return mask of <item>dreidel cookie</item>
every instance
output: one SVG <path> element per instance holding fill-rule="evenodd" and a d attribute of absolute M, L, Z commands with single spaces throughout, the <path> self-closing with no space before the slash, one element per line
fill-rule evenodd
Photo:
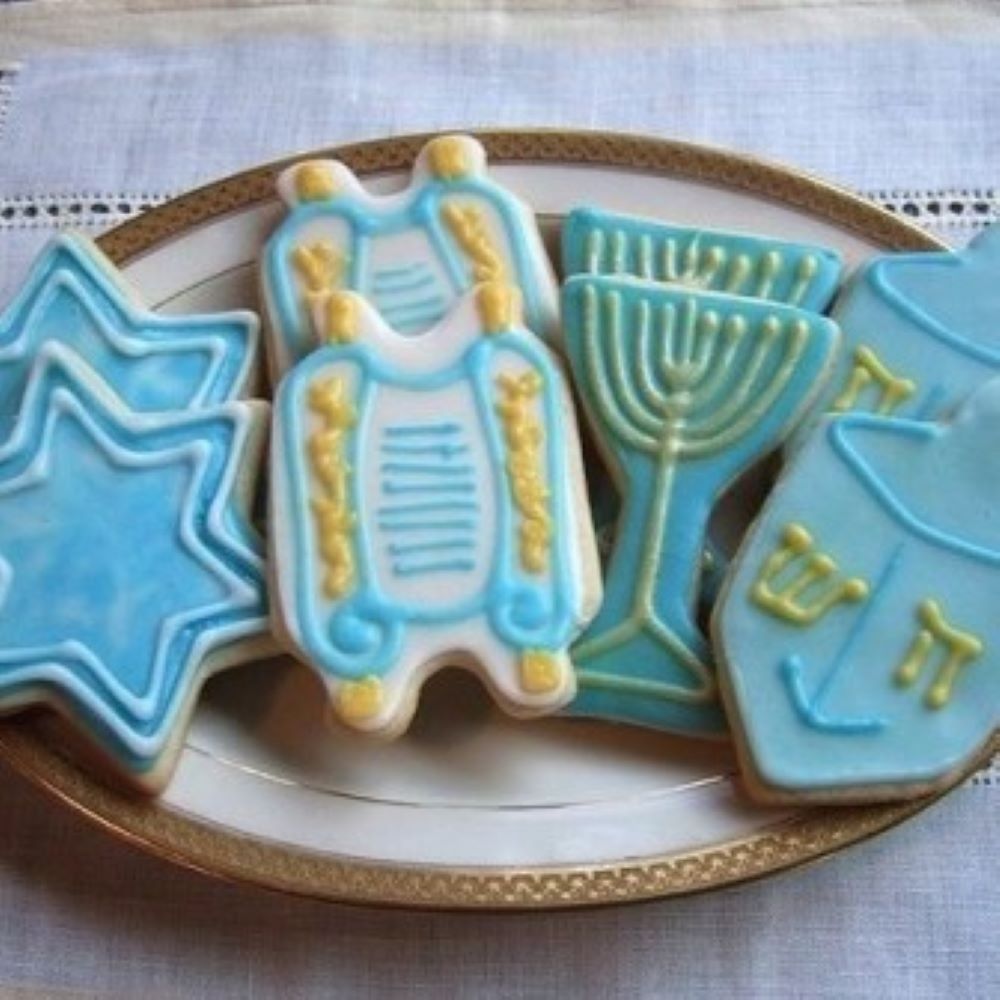
<path fill-rule="evenodd" d="M 429 140 L 416 159 L 408 188 L 386 195 L 368 190 L 345 164 L 334 160 L 309 160 L 286 169 L 278 179 L 278 189 L 289 213 L 268 242 L 261 262 L 261 281 L 269 320 L 270 372 L 275 383 L 288 367 L 323 341 L 325 326 L 323 306 L 337 290 L 354 290 L 369 299 L 390 326 L 400 334 L 415 334 L 433 327 L 475 283 L 504 282 L 520 286 L 528 327 L 545 337 L 554 334 L 558 322 L 556 282 L 531 209 L 488 175 L 483 145 L 467 135 L 446 135 Z"/>
<path fill-rule="evenodd" d="M 1000 373 L 1000 225 L 985 230 L 963 251 L 880 255 L 865 263 L 836 302 L 833 315 L 843 331 L 844 344 L 833 375 L 816 408 L 816 412 L 863 412 L 922 420 L 946 418 L 977 387 Z"/>
<path fill-rule="evenodd" d="M 580 207 L 570 212 L 562 229 L 562 257 L 564 273 L 622 276 L 775 301 L 819 312 L 825 309 L 835 293 L 843 266 L 838 252 L 818 245 L 796 243 L 763 236 L 669 224 L 662 221 L 618 214 L 591 207 Z"/>
<path fill-rule="evenodd" d="M 247 509 L 266 434 L 268 407 L 265 403 L 234 402 L 174 415 L 141 415 L 127 409 L 99 378 L 63 345 L 50 343 L 39 350 L 17 419 L 0 449 L 0 713 L 42 703 L 60 710 L 127 779 L 150 792 L 161 788 L 172 770 L 198 689 L 211 673 L 249 657 L 248 644 L 258 645 L 269 632 L 261 542 L 250 525 Z"/>
<path fill-rule="evenodd" d="M 713 506 L 730 481 L 780 442 L 815 395 L 836 346 L 836 327 L 822 317 L 783 305 L 608 277 L 576 276 L 564 285 L 564 334 L 571 364 L 590 422 L 623 496 L 600 612 L 571 650 L 581 689 L 570 713 L 609 718 L 683 732 L 710 735 L 726 731 L 708 644 L 695 622 L 694 613 L 706 527 Z"/>
<path fill-rule="evenodd" d="M 314 321 L 327 343 L 294 367 L 278 388 L 273 439 L 271 527 L 275 626 L 294 652 L 315 667 L 328 687 L 335 712 L 348 726 L 390 737 L 407 728 L 424 678 L 444 664 L 474 668 L 506 710 L 524 716 L 551 713 L 572 699 L 576 686 L 567 650 L 599 601 L 599 579 L 572 408 L 559 370 L 546 348 L 522 326 L 517 290 L 502 284 L 485 284 L 463 298 L 441 323 L 417 336 L 396 332 L 357 294 L 340 292 L 315 307 Z"/>
<path fill-rule="evenodd" d="M 0 416 L 16 416 L 36 353 L 47 343 L 59 343 L 75 352 L 108 385 L 127 407 L 137 412 L 166 412 L 208 406 L 244 395 L 253 389 L 257 371 L 259 324 L 255 314 L 241 311 L 203 315 L 165 316 L 147 311 L 119 272 L 93 242 L 77 234 L 64 234 L 52 240 L 39 256 L 19 293 L 0 317 Z"/>
<path fill-rule="evenodd" d="M 1000 626 L 996 612 L 1000 561 L 1000 529 L 996 516 L 1000 471 L 996 442 L 1000 427 L 1000 381 L 992 380 L 966 402 L 951 423 L 918 422 L 856 413 L 825 419 L 797 453 L 739 553 L 713 622 L 723 684 L 752 791 L 763 798 L 847 801 L 913 796 L 939 788 L 972 762 L 1000 724 Z"/>

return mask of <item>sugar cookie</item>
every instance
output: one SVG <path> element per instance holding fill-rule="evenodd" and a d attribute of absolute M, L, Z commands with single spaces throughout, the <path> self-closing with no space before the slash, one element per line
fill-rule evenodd
<path fill-rule="evenodd" d="M 137 412 L 166 412 L 211 405 L 241 396 L 253 387 L 258 357 L 259 323 L 254 313 L 239 311 L 206 315 L 164 316 L 145 310 L 118 270 L 91 241 L 77 234 L 62 234 L 51 241 L 37 259 L 23 287 L 0 318 L 0 416 L 16 416 L 35 355 L 44 344 L 57 341 L 76 352 L 129 408 Z"/>
<path fill-rule="evenodd" d="M 707 519 L 724 488 L 745 468 L 778 445 L 816 393 L 837 344 L 836 326 L 822 317 L 784 305 L 626 279 L 580 276 L 568 279 L 563 292 L 564 335 L 572 368 L 592 427 L 624 499 L 606 577 L 604 602 L 596 618 L 571 651 L 581 689 L 570 713 L 599 716 L 684 732 L 715 734 L 725 730 L 708 646 L 693 618 Z"/>
<path fill-rule="evenodd" d="M 518 293 L 509 285 L 485 284 L 463 298 L 443 322 L 417 337 L 396 333 L 358 294 L 339 292 L 315 306 L 315 321 L 328 343 L 298 364 L 281 383 L 276 401 L 272 461 L 271 539 L 275 626 L 296 653 L 320 671 L 338 716 L 352 728 L 394 737 L 409 724 L 423 679 L 443 664 L 474 668 L 504 708 L 517 716 L 550 713 L 572 699 L 576 685 L 566 648 L 595 610 L 600 586 L 572 407 L 559 368 L 543 345 L 521 325 Z"/>
<path fill-rule="evenodd" d="M 407 189 L 387 195 L 367 189 L 341 161 L 309 160 L 284 170 L 277 183 L 289 213 L 268 242 L 261 261 L 261 280 L 268 319 L 270 371 L 275 384 L 289 367 L 321 342 L 312 316 L 323 316 L 321 306 L 336 290 L 354 290 L 367 297 L 397 333 L 412 334 L 429 329 L 443 318 L 457 298 L 478 282 L 497 281 L 517 284 L 522 290 L 528 327 L 545 337 L 554 335 L 558 323 L 556 282 L 531 209 L 487 174 L 485 150 L 477 140 L 460 134 L 433 138 L 418 154 Z"/>
<path fill-rule="evenodd" d="M 18 417 L 0 451 L 0 712 L 40 703 L 60 709 L 131 781 L 152 792 L 162 787 L 171 772 L 197 691 L 209 674 L 248 656 L 247 644 L 265 639 L 268 620 L 261 541 L 250 526 L 247 510 L 266 432 L 268 405 L 238 401 L 176 415 L 138 415 L 126 409 L 97 376 L 63 345 L 51 342 L 40 348 Z"/>
<path fill-rule="evenodd" d="M 940 424 L 858 414 L 826 418 L 795 455 L 739 553 L 713 621 L 721 675 L 752 789 L 759 797 L 839 801 L 905 797 L 940 788 L 971 762 L 1000 724 L 1000 627 L 996 600 L 1000 566 L 1000 523 L 996 517 L 1000 472 L 996 442 L 1000 424 L 1000 380 L 992 380 L 966 403 L 952 423 Z"/>

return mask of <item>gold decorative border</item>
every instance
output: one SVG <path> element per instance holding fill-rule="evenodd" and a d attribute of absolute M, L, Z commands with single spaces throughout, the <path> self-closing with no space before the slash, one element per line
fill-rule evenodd
<path fill-rule="evenodd" d="M 716 848 L 614 864 L 515 869 L 428 867 L 381 865 L 298 850 L 234 834 L 105 787 L 63 757 L 45 740 L 37 723 L 27 716 L 0 723 L 0 756 L 34 782 L 111 833 L 158 856 L 219 877 L 299 894 L 348 902 L 413 907 L 510 910 L 588 906 L 691 893 L 753 879 L 816 860 L 886 830 L 926 808 L 940 796 L 875 806 L 816 809 L 751 837 Z M 935 249 L 943 245 L 914 226 L 862 199 L 820 180 L 723 150 L 626 134 L 546 130 L 497 130 L 477 133 L 493 162 L 590 164 L 681 177 L 743 191 L 797 208 L 890 249 Z M 273 197 L 275 177 L 294 157 L 218 181 L 151 210 L 99 238 L 102 248 L 118 265 L 142 255 L 187 230 Z M 428 135 L 416 135 L 363 143 L 307 154 L 311 157 L 336 156 L 362 175 L 407 169 Z M 1000 738 L 992 740 L 990 754 L 1000 751 Z"/>

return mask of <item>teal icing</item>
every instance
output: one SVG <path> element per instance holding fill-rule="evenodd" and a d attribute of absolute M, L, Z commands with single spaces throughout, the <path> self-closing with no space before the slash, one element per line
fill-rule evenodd
<path fill-rule="evenodd" d="M 852 413 L 827 419 L 797 450 L 741 550 L 715 618 L 715 635 L 723 650 L 729 688 L 755 770 L 767 786 L 792 793 L 897 792 L 940 781 L 971 760 L 1000 724 L 1000 677 L 996 657 L 1000 636 L 995 597 L 1000 558 L 1000 528 L 995 515 L 1000 456 L 993 444 L 1000 421 L 1000 379 L 981 387 L 946 425 Z M 848 575 L 866 580 L 871 588 L 865 600 L 839 603 L 811 625 L 789 624 L 747 598 L 756 578 L 789 523 L 805 525 L 818 551 L 837 563 L 831 581 Z M 961 661 L 944 704 L 932 705 L 926 699 L 948 660 L 948 641 L 932 631 L 912 681 L 900 685 L 895 672 L 911 654 L 918 631 L 927 627 L 917 613 L 929 600 L 936 604 L 948 625 L 979 640 L 981 650 Z"/>
<path fill-rule="evenodd" d="M 606 574 L 604 604 L 571 651 L 581 690 L 567 712 L 704 735 L 723 733 L 726 724 L 716 694 L 710 650 L 693 617 L 709 515 L 723 489 L 747 467 L 780 443 L 818 388 L 837 343 L 837 328 L 827 319 L 784 305 L 626 279 L 577 275 L 566 282 L 563 293 L 564 333 L 569 359 L 586 410 L 624 498 Z"/>
<path fill-rule="evenodd" d="M 257 321 L 253 314 L 241 312 L 183 316 L 161 316 L 139 308 L 125 290 L 117 271 L 92 243 L 76 235 L 62 235 L 52 240 L 37 258 L 24 285 L 0 319 L 0 416 L 16 416 L 34 357 L 43 344 L 56 341 L 75 351 L 136 412 L 165 412 L 215 404 L 236 397 L 247 383 L 256 357 Z"/>
<path fill-rule="evenodd" d="M 206 656 L 236 641 L 268 633 L 262 544 L 243 507 L 237 482 L 251 425 L 264 417 L 261 404 L 235 403 L 168 417 L 132 414 L 69 350 L 50 344 L 42 348 L 13 431 L 0 452 L 0 706 L 57 700 L 107 752 L 137 776 L 154 769 L 172 740 Z"/>
<path fill-rule="evenodd" d="M 297 512 L 288 526 L 295 563 L 295 612 L 301 643 L 320 671 L 341 679 L 388 672 L 400 656 L 408 625 L 452 626 L 484 614 L 497 636 L 513 648 L 564 649 L 573 634 L 582 598 L 582 582 L 575 575 L 566 524 L 571 513 L 568 466 L 559 392 L 560 373 L 544 349 L 522 330 L 514 329 L 476 339 L 456 362 L 434 372 L 417 375 L 401 370 L 360 342 L 322 347 L 301 361 L 281 382 L 276 403 L 276 436 L 280 436 L 291 510 Z M 371 412 L 381 384 L 423 393 L 431 393 L 463 380 L 472 385 L 476 408 L 469 430 L 483 436 L 496 476 L 494 540 L 488 580 L 483 589 L 446 606 L 430 606 L 391 598 L 377 579 L 370 522 L 362 504 L 361 471 L 371 459 Z M 333 603 L 319 600 L 307 485 L 310 480 L 302 449 L 307 388 L 319 373 L 330 371 L 354 378 L 358 422 L 347 440 L 353 507 L 358 516 L 356 535 L 357 584 L 347 596 Z M 514 512 L 506 476 L 504 443 L 494 408 L 497 396 L 492 377 L 497 365 L 508 355 L 520 357 L 543 376 L 542 407 L 546 431 L 544 452 L 553 526 L 550 569 L 546 579 L 534 580 L 521 568 L 514 544 Z M 379 529 L 408 534 L 476 529 L 476 520 L 389 521 L 379 513 Z M 460 423 L 448 422 L 384 428 L 386 436 L 409 439 L 453 437 L 464 429 Z M 455 558 L 396 565 L 396 573 L 461 572 L 472 568 L 471 561 Z"/>
<path fill-rule="evenodd" d="M 825 310 L 834 296 L 842 269 L 842 261 L 837 251 L 817 245 L 796 243 L 768 237 L 676 225 L 659 220 L 616 214 L 590 206 L 572 209 L 562 229 L 562 257 L 564 274 L 605 274 L 679 283 L 707 290 L 764 298 L 818 312 Z M 599 253 L 592 252 L 595 233 L 602 248 Z"/>
<path fill-rule="evenodd" d="M 540 282 L 547 280 L 535 262 L 523 231 L 522 208 L 513 196 L 486 176 L 473 175 L 453 180 L 430 179 L 411 189 L 412 195 L 403 206 L 373 212 L 347 194 L 322 201 L 300 203 L 293 207 L 265 245 L 263 272 L 269 293 L 272 327 L 285 344 L 289 356 L 294 362 L 315 347 L 307 310 L 304 306 L 288 256 L 312 224 L 324 218 L 342 219 L 349 227 L 351 246 L 346 248 L 349 264 L 345 287 L 371 297 L 382 308 L 369 263 L 369 247 L 372 239 L 417 230 L 424 232 L 450 283 L 439 306 L 435 304 L 406 314 L 387 312 L 386 318 L 394 327 L 405 326 L 407 333 L 419 333 L 441 318 L 453 302 L 476 283 L 470 265 L 439 219 L 442 201 L 457 195 L 475 199 L 495 210 L 503 227 L 514 276 L 523 294 L 527 327 L 541 332 L 549 326 Z M 391 269 L 393 278 L 412 275 L 420 262 L 412 262 Z M 384 280 L 391 270 L 380 267 L 378 274 Z"/>

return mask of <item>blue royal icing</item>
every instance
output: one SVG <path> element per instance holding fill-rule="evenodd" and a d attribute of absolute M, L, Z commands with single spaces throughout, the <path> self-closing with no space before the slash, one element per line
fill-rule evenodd
<path fill-rule="evenodd" d="M 130 408 L 138 412 L 162 412 L 212 405 L 238 396 L 253 375 L 258 341 L 258 320 L 251 312 L 236 312 L 183 316 L 161 316 L 138 307 L 114 266 L 93 243 L 81 236 L 67 233 L 52 240 L 37 259 L 22 289 L 0 318 L 0 416 L 16 415 L 36 352 L 47 342 L 58 342 L 72 349 L 101 377 Z"/>
<path fill-rule="evenodd" d="M 844 333 L 844 345 L 831 380 L 818 402 L 814 413 L 858 411 L 922 420 L 940 419 L 950 414 L 974 389 L 1000 372 L 1000 227 L 994 226 L 984 231 L 963 251 L 879 255 L 865 263 L 836 302 L 832 314 Z"/>
<path fill-rule="evenodd" d="M 796 454 L 743 547 L 714 622 L 732 708 L 737 714 L 754 772 L 770 793 L 836 798 L 892 796 L 920 791 L 940 783 L 974 758 L 1000 723 L 1000 680 L 995 653 L 1000 637 L 994 597 L 1000 564 L 1000 524 L 995 516 L 1000 474 L 994 443 L 1000 422 L 1000 379 L 983 386 L 948 424 L 939 424 L 857 414 L 826 418 Z"/>
<path fill-rule="evenodd" d="M 710 652 L 694 616 L 706 528 L 712 508 L 730 481 L 782 441 L 818 389 L 836 347 L 837 327 L 825 318 L 783 305 L 625 279 L 579 276 L 568 279 L 563 292 L 564 334 L 571 366 L 591 424 L 624 498 L 605 580 L 605 600 L 597 616 L 571 650 L 581 690 L 569 713 L 614 719 L 705 736 L 725 732 L 725 722 L 718 698 Z"/>
<path fill-rule="evenodd" d="M 408 188 L 388 196 L 369 192 L 345 165 L 337 161 L 310 161 L 285 170 L 277 185 L 290 210 L 265 247 L 262 263 L 262 281 L 270 323 L 270 356 L 274 380 L 318 344 L 310 313 L 317 298 L 336 290 L 353 290 L 369 298 L 389 325 L 402 334 L 417 334 L 440 322 L 456 300 L 478 282 L 495 280 L 516 283 L 523 292 L 528 327 L 543 335 L 553 335 L 558 323 L 555 282 L 531 209 L 487 175 L 484 149 L 468 136 L 445 136 L 428 143 L 417 158 Z M 437 154 L 450 143 L 457 163 L 452 172 L 446 171 Z M 308 278 L 296 253 L 311 253 L 315 268 Z M 455 206 L 476 222 L 448 221 Z M 303 169 L 307 180 L 320 178 L 319 192 L 303 183 Z"/>
<path fill-rule="evenodd" d="M 267 611 L 261 541 L 251 527 L 239 494 L 257 459 L 268 411 L 267 404 L 233 402 L 179 416 L 134 415 L 68 350 L 52 342 L 41 349 L 20 414 L 0 452 L 0 707 L 9 710 L 38 702 L 55 703 L 69 713 L 137 782 L 159 786 L 169 768 L 170 746 L 201 678 L 231 660 L 238 643 L 267 633 Z"/>
<path fill-rule="evenodd" d="M 671 224 L 656 220 L 613 213 L 592 207 L 578 207 L 569 213 L 562 229 L 562 258 L 564 275 L 584 274 L 625 276 L 775 301 L 818 312 L 826 310 L 837 288 L 843 264 L 838 252 L 818 245 L 798 243 L 740 233 Z"/>
<path fill-rule="evenodd" d="M 408 722 L 423 668 L 448 653 L 476 661 L 500 700 L 522 712 L 550 711 L 571 698 L 574 686 L 566 649 L 589 615 L 586 578 L 593 570 L 592 538 L 580 539 L 572 490 L 578 464 L 569 454 L 576 443 L 567 426 L 565 389 L 558 369 L 544 348 L 516 322 L 486 333 L 474 295 L 465 298 L 442 324 L 414 339 L 393 332 L 359 297 L 340 294 L 354 302 L 361 318 L 355 340 L 320 348 L 298 364 L 281 383 L 276 400 L 272 482 L 276 571 L 283 624 L 297 650 L 324 675 L 336 703 L 345 683 L 378 679 L 381 701 L 368 718 L 341 710 L 349 724 L 394 733 Z M 537 447 L 538 496 L 548 533 L 545 566 L 532 568 L 524 562 L 525 509 L 516 502 L 510 477 L 511 445 L 498 407 L 504 399 L 498 381 L 510 376 L 536 378 L 528 435 Z M 316 394 L 339 380 L 343 431 L 326 436 L 315 410 Z M 559 679 L 552 689 L 532 691 L 523 676 L 525 655 L 552 658 Z M 343 552 L 320 537 L 316 505 L 338 497 Z M 324 559 L 337 552 L 349 579 L 332 595 L 324 592 Z"/>

